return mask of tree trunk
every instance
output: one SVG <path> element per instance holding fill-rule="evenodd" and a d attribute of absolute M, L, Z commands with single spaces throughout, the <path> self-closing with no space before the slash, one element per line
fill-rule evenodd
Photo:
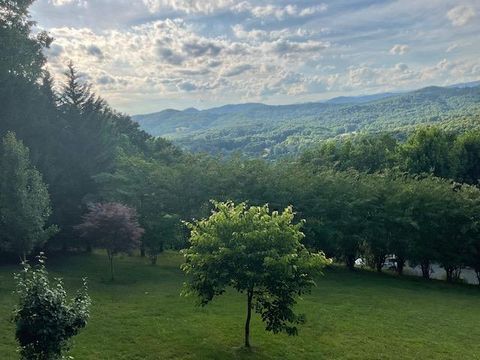
<path fill-rule="evenodd" d="M 157 261 L 157 255 L 151 255 L 150 257 L 151 261 L 151 265 L 156 265 Z"/>
<path fill-rule="evenodd" d="M 430 278 L 430 263 L 429 261 L 425 261 L 421 263 L 422 274 L 423 278 L 429 280 Z"/>
<path fill-rule="evenodd" d="M 142 244 L 140 251 L 140 255 L 142 258 L 145 257 L 145 249 L 143 245 Z"/>
<path fill-rule="evenodd" d="M 403 272 L 405 264 L 405 259 L 401 258 L 402 257 L 397 257 L 396 262 L 396 267 L 397 273 L 400 277 L 403 273 Z"/>
<path fill-rule="evenodd" d="M 353 255 L 347 255 L 345 261 L 346 261 L 346 265 L 349 270 L 353 271 L 355 266 L 355 256 Z"/>
<path fill-rule="evenodd" d="M 459 268 L 454 266 L 449 266 L 451 267 L 445 267 L 446 274 L 446 278 L 447 282 L 452 283 L 458 280 L 459 280 L 461 272 L 461 268 L 460 270 Z"/>
<path fill-rule="evenodd" d="M 453 268 L 449 267 L 445 267 L 446 275 L 446 281 L 450 283 L 453 282 Z"/>
<path fill-rule="evenodd" d="M 113 254 L 111 254 L 109 253 L 108 255 L 110 263 L 110 269 L 111 277 L 111 281 L 114 281 L 114 269 L 113 258 Z"/>
<path fill-rule="evenodd" d="M 453 273 L 453 280 L 456 281 L 460 281 L 460 278 L 462 270 L 461 267 L 455 267 Z"/>
<path fill-rule="evenodd" d="M 252 306 L 253 292 L 253 288 L 247 290 L 247 315 L 245 325 L 245 346 L 246 348 L 250 348 L 250 325 Z"/>

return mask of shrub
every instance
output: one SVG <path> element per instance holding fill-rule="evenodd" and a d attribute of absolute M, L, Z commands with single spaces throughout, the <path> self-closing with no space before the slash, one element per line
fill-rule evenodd
<path fill-rule="evenodd" d="M 67 294 L 63 286 L 62 280 L 57 278 L 51 283 L 48 277 L 48 273 L 45 267 L 45 258 L 42 253 L 38 258 L 38 265 L 34 267 L 23 261 L 23 270 L 14 276 L 17 282 L 16 293 L 20 299 L 14 311 L 13 319 L 16 324 L 16 338 L 19 344 L 19 351 L 21 359 L 36 360 L 50 360 L 61 359 L 63 354 L 69 349 L 71 338 L 87 325 L 91 301 L 87 293 L 86 279 L 83 279 L 83 285 L 73 299 L 67 299 Z"/>

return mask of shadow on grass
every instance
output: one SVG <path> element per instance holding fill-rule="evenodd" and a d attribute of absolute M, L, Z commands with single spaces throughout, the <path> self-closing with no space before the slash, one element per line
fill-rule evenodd
<path fill-rule="evenodd" d="M 254 346 L 247 348 L 244 346 L 237 346 L 239 347 L 234 347 L 232 348 L 233 352 L 237 358 L 242 359 L 247 359 L 251 358 L 260 359 L 262 358 L 262 349 Z"/>

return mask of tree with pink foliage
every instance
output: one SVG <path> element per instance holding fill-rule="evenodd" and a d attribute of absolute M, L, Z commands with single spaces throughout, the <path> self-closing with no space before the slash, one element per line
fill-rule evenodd
<path fill-rule="evenodd" d="M 141 237 L 145 230 L 139 226 L 136 210 L 119 203 L 109 202 L 111 203 L 96 203 L 89 205 L 89 211 L 84 215 L 82 224 L 75 226 L 80 233 L 81 237 L 89 239 L 95 246 L 106 250 L 110 264 L 111 280 L 114 281 L 114 267 L 113 262 L 114 256 L 120 253 L 130 253 L 134 250 L 139 247 Z"/>

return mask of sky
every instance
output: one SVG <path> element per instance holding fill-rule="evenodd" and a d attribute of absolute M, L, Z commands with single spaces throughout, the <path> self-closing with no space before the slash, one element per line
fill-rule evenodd
<path fill-rule="evenodd" d="M 291 0 L 37 0 L 30 10 L 39 29 L 47 30 L 56 40 L 46 52 L 49 63 L 48 67 L 60 84 L 67 62 L 72 60 L 86 81 L 91 83 L 95 92 L 104 98 L 117 110 L 131 114 L 148 113 L 168 108 L 182 109 L 192 107 L 202 109 L 231 103 L 260 102 L 271 104 L 286 104 L 322 100 L 334 97 L 409 90 L 432 85 L 441 85 L 480 80 L 480 0 L 333 0 L 329 1 Z"/>

